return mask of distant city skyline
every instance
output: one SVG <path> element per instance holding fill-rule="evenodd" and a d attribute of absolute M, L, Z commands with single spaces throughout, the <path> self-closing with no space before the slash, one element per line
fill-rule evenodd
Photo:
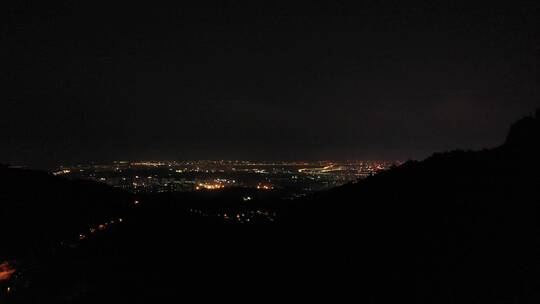
<path fill-rule="evenodd" d="M 208 160 L 197 161 L 147 161 L 141 162 L 119 161 L 108 163 L 66 166 L 62 166 L 52 171 L 53 175 L 73 179 L 85 179 L 107 184 L 134 193 L 155 193 L 212 191 L 228 189 L 241 189 L 249 192 L 243 198 L 246 202 L 272 192 L 275 198 L 294 199 L 319 191 L 332 188 L 353 182 L 357 182 L 362 179 L 401 164 L 401 162 L 373 161 L 317 161 L 279 162 Z"/>

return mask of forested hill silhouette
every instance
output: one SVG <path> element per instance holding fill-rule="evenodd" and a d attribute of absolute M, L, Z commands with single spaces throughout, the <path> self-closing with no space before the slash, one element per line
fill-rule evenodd
<path fill-rule="evenodd" d="M 6 165 L 0 165 L 0 238 L 2 242 L 0 249 L 0 257 L 16 257 L 26 254 L 28 250 L 40 250 L 51 247 L 51 244 L 77 236 L 78 232 L 85 230 L 91 225 L 123 213 L 123 210 L 133 201 L 131 195 L 121 190 L 97 183 L 88 181 L 71 181 L 45 172 L 22 169 L 11 168 Z"/>
<path fill-rule="evenodd" d="M 458 151 L 436 154 L 423 161 L 412 161 L 354 184 L 346 185 L 305 199 L 291 208 L 291 221 L 307 227 L 305 235 L 310 236 L 313 232 L 334 251 L 350 253 L 360 271 L 368 277 L 367 289 L 377 295 L 377 302 L 393 301 L 412 293 L 417 302 L 448 303 L 481 302 L 485 303 L 536 302 L 540 300 L 540 223 L 540 109 L 534 115 L 521 119 L 511 127 L 506 142 L 497 148 L 479 151 Z"/>
<path fill-rule="evenodd" d="M 496 191 L 505 191 L 509 194 L 518 195 L 515 190 L 519 188 L 521 191 L 534 190 L 527 187 L 538 182 L 536 174 L 540 165 L 540 108 L 534 114 L 521 119 L 512 125 L 505 142 L 499 147 L 477 151 L 467 151 L 459 150 L 434 154 L 430 157 L 422 161 L 408 161 L 402 165 L 368 178 L 357 183 L 349 184 L 316 194 L 299 201 L 297 205 L 293 205 L 298 216 L 318 221 L 327 211 L 326 206 L 318 205 L 321 210 L 303 207 L 312 206 L 316 202 L 326 203 L 327 198 L 337 203 L 331 209 L 338 213 L 348 209 L 367 208 L 366 204 L 356 205 L 350 199 L 360 199 L 365 202 L 369 202 L 391 199 L 397 200 L 417 198 L 407 202 L 410 208 L 422 199 L 425 193 L 444 191 L 430 198 L 447 200 L 449 196 L 462 200 L 470 200 L 465 197 L 460 197 L 459 193 L 476 195 L 484 189 L 487 194 Z M 355 214 L 341 214 L 345 216 L 349 215 L 354 218 Z M 301 214 L 313 213 L 309 216 L 305 217 Z M 486 186 L 501 186 L 490 189 Z M 339 217 L 335 217 L 337 222 L 342 222 Z M 315 214 L 321 212 L 320 216 Z"/>
<path fill-rule="evenodd" d="M 540 109 L 538 109 L 534 116 L 528 116 L 513 124 L 508 135 L 505 143 L 502 148 L 508 151 L 521 154 L 531 154 L 531 156 L 540 151 Z"/>

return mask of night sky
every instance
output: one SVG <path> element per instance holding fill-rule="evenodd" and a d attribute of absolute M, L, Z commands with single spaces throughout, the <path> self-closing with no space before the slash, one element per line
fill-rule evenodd
<path fill-rule="evenodd" d="M 0 53 L 2 83 L 0 133 L 1 138 L 0 161 L 42 167 L 65 163 L 135 159 L 275 159 L 291 160 L 314 159 L 420 159 L 436 151 L 493 147 L 503 141 L 510 123 L 540 106 L 540 5 L 533 1 L 505 1 L 505 7 L 486 2 L 459 4 L 455 1 L 329 1 L 325 4 L 287 1 L 177 1 L 198 4 L 173 7 L 160 6 L 153 0 L 141 5 L 128 2 L 115 6 L 109 2 L 81 1 L 6 1 L 12 4 L 1 4 Z"/>

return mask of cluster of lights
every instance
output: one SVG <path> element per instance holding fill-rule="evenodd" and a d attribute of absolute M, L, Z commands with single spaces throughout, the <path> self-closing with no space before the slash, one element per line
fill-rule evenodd
<path fill-rule="evenodd" d="M 71 173 L 71 170 L 67 169 L 62 169 L 64 170 L 61 170 L 51 173 L 55 176 L 63 175 Z"/>
<path fill-rule="evenodd" d="M 130 164 L 133 166 L 146 167 L 158 167 L 167 165 L 163 162 L 135 162 Z"/>
<path fill-rule="evenodd" d="M 123 223 L 124 220 L 121 218 L 116 219 L 118 220 L 110 220 L 112 221 L 102 223 L 94 227 L 89 228 L 89 232 L 88 234 L 84 234 L 84 233 L 79 234 L 79 240 L 83 240 L 87 239 L 90 235 L 96 234 L 98 232 L 105 231 L 110 228 L 114 225 Z"/>
<path fill-rule="evenodd" d="M 201 210 L 197 209 L 188 209 L 193 214 L 206 217 L 209 216 L 213 216 L 220 217 L 227 221 L 242 223 L 249 223 L 253 221 L 257 217 L 265 217 L 268 221 L 273 222 L 275 221 L 276 213 L 274 212 L 271 213 L 267 211 L 257 210 L 251 211 L 247 211 L 236 213 L 225 213 L 209 214 Z"/>
<path fill-rule="evenodd" d="M 108 165 L 79 165 L 72 167 L 61 166 L 52 174 L 59 175 L 64 174 L 76 178 L 80 177 L 102 182 L 136 193 L 141 192 L 163 192 L 180 191 L 219 190 L 233 186 L 254 188 L 260 190 L 271 190 L 275 188 L 286 188 L 290 186 L 300 192 L 309 192 L 340 185 L 349 182 L 354 182 L 389 168 L 393 163 L 385 161 L 342 161 L 280 162 L 218 161 L 198 160 L 200 161 L 169 162 L 165 161 L 114 162 Z M 222 177 L 219 173 L 227 173 L 229 178 L 241 172 L 245 172 L 249 175 L 238 180 Z M 220 178 L 205 179 L 197 173 L 217 173 L 215 176 Z M 301 181 L 312 183 L 313 187 L 298 189 Z M 167 168 L 158 172 L 144 173 L 156 168 Z M 132 169 L 135 171 L 123 173 L 120 169 Z M 261 176 L 270 175 L 266 178 L 255 177 L 250 174 L 256 174 Z M 182 175 L 186 173 L 196 173 L 191 177 Z M 115 170 L 115 174 L 107 174 Z M 90 172 L 82 174 L 85 170 Z M 134 172 L 138 175 L 130 175 Z"/>
<path fill-rule="evenodd" d="M 230 214 L 224 213 L 223 215 L 219 214 L 216 215 L 220 217 L 222 216 L 224 220 L 231 221 L 235 221 L 239 223 L 249 223 L 254 220 L 255 216 L 264 217 L 269 221 L 274 223 L 275 219 L 276 213 L 272 213 L 265 211 L 257 210 L 255 211 L 247 211 L 239 213 L 234 214 Z"/>
<path fill-rule="evenodd" d="M 195 189 L 198 190 L 217 190 L 225 188 L 225 185 L 224 185 L 220 183 L 199 183 L 196 187 Z"/>
<path fill-rule="evenodd" d="M 337 166 L 333 164 L 319 168 L 306 168 L 298 169 L 299 174 L 300 173 L 313 174 L 321 174 L 333 172 L 346 170 L 346 168 L 342 166 Z"/>
<path fill-rule="evenodd" d="M 271 190 L 275 188 L 271 185 L 265 184 L 258 184 L 256 188 L 260 190 Z"/>

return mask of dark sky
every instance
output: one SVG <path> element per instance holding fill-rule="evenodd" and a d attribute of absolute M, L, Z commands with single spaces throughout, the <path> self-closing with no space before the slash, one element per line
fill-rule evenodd
<path fill-rule="evenodd" d="M 176 1 L 199 4 L 167 7 L 148 0 L 144 5 L 88 1 L 6 1 L 2 8 L 0 35 L 1 80 L 5 87 L 1 91 L 0 162 L 24 163 L 36 167 L 63 163 L 125 159 L 391 159 L 422 158 L 435 151 L 491 147 L 503 142 L 509 123 L 540 106 L 539 77 L 540 51 L 540 5 L 533 1 L 505 1 L 506 5 L 449 1 L 329 1 L 325 4 L 287 1 Z"/>

